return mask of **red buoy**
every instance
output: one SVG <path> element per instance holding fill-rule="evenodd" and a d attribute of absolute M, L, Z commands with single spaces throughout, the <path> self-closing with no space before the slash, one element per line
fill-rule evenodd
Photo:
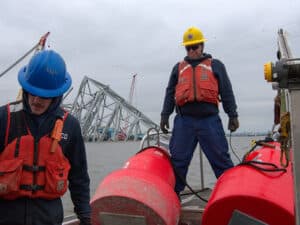
<path fill-rule="evenodd" d="M 295 225 L 294 208 L 294 195 L 292 173 L 291 162 L 285 172 L 279 171 L 268 172 L 256 169 L 248 165 L 240 165 L 226 171 L 218 180 L 203 214 L 202 225 L 227 225 L 231 218 L 233 211 L 237 210 L 250 216 L 264 222 L 269 225 L 280 225 L 284 224 Z M 253 160 L 260 162 L 265 162 L 274 164 L 279 168 L 283 168 L 280 164 L 280 144 L 275 142 L 270 144 L 275 145 L 275 148 L 267 147 L 263 147 L 252 152 L 247 157 L 245 162 Z M 276 167 L 257 164 L 260 168 L 271 169 Z"/>
<path fill-rule="evenodd" d="M 97 189 L 91 201 L 92 213 L 92 224 L 97 225 L 120 224 L 170 225 L 174 225 L 178 224 L 180 213 L 180 203 L 178 198 L 174 191 L 175 178 L 168 153 L 164 149 L 157 147 L 149 147 L 144 149 L 132 157 L 126 162 L 124 167 L 109 174 L 101 183 Z"/>

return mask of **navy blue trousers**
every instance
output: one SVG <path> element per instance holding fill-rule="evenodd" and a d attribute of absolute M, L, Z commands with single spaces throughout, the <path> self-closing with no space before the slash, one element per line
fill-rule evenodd
<path fill-rule="evenodd" d="M 31 199 L 29 198 L 21 198 L 14 200 L 6 200 L 0 199 L 0 225 L 61 225 L 63 221 L 64 215 L 62 202 L 60 198 L 52 200 L 47 200 L 36 198 Z"/>
<path fill-rule="evenodd" d="M 224 131 L 221 119 L 220 119 L 219 115 L 215 115 L 203 118 L 198 118 L 187 116 L 182 116 L 177 114 L 174 119 L 174 123 L 170 145 L 171 160 L 176 170 L 181 176 L 182 178 L 186 179 L 188 169 L 198 142 L 199 142 L 200 146 L 208 160 L 217 178 L 226 170 L 233 167 L 233 163 L 228 152 L 228 143 Z M 175 192 L 179 193 L 184 189 L 185 185 L 183 181 L 176 175 L 176 179 Z"/>

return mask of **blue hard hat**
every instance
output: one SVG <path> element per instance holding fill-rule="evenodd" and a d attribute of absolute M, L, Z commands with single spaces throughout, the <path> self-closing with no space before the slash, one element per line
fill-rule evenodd
<path fill-rule="evenodd" d="M 61 96 L 68 90 L 72 82 L 70 74 L 67 72 L 66 65 L 63 59 L 59 54 L 52 50 L 43 50 L 34 55 L 31 59 L 27 66 L 24 66 L 19 72 L 18 76 L 18 80 L 23 89 L 33 95 L 47 98 Z"/>

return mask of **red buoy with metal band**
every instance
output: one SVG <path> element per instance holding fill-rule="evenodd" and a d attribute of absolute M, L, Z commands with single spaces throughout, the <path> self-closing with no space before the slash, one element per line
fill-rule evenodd
<path fill-rule="evenodd" d="M 91 201 L 92 213 L 92 225 L 98 225 L 121 224 L 162 225 L 177 225 L 180 217 L 180 203 L 178 198 L 174 191 L 175 179 L 172 166 L 170 161 L 170 157 L 168 152 L 162 148 L 154 146 L 143 149 L 138 153 L 129 159 L 122 168 L 113 172 L 103 179 L 96 191 Z"/>
<path fill-rule="evenodd" d="M 264 146 L 252 152 L 246 157 L 244 166 L 243 164 L 227 170 L 218 180 L 212 193 L 203 215 L 202 221 L 202 225 L 227 225 L 232 217 L 232 213 L 236 210 L 246 214 L 251 217 L 270 225 L 280 225 L 282 224 L 295 225 L 294 208 L 294 195 L 291 163 L 287 166 L 285 171 L 281 171 L 282 167 L 280 161 L 280 143 L 272 142 L 273 148 Z M 257 166 L 246 165 L 253 160 Z"/>

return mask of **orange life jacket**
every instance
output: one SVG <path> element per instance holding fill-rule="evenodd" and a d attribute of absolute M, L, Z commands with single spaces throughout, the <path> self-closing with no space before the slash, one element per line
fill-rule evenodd
<path fill-rule="evenodd" d="M 60 139 L 63 126 L 63 123 L 67 116 L 67 111 L 64 115 L 64 119 L 57 119 L 57 120 L 51 134 L 43 136 L 38 140 L 32 136 L 29 129 L 25 123 L 23 112 L 19 111 L 14 113 L 14 117 L 18 117 L 17 121 L 23 120 L 21 127 L 17 122 L 15 127 L 11 127 L 11 108 L 8 104 L 8 119 L 6 133 L 6 142 L 8 139 L 8 134 L 11 129 L 15 132 L 19 130 L 27 131 L 16 137 L 9 143 L 5 143 L 5 147 L 3 151 L 0 155 L 0 198 L 12 200 L 21 197 L 52 199 L 62 196 L 66 191 L 68 186 L 67 181 L 70 168 L 70 164 L 68 160 L 64 155 L 61 146 L 57 143 Z"/>
<path fill-rule="evenodd" d="M 193 102 L 195 101 L 200 102 L 202 101 L 211 103 L 218 104 L 219 100 L 218 95 L 219 95 L 218 88 L 218 82 L 216 78 L 213 73 L 211 65 L 211 59 L 206 59 L 199 64 L 194 68 L 189 64 L 185 61 L 179 62 L 178 72 L 179 70 L 178 77 L 178 82 L 175 89 L 175 100 L 177 105 L 181 106 L 188 102 Z"/>

